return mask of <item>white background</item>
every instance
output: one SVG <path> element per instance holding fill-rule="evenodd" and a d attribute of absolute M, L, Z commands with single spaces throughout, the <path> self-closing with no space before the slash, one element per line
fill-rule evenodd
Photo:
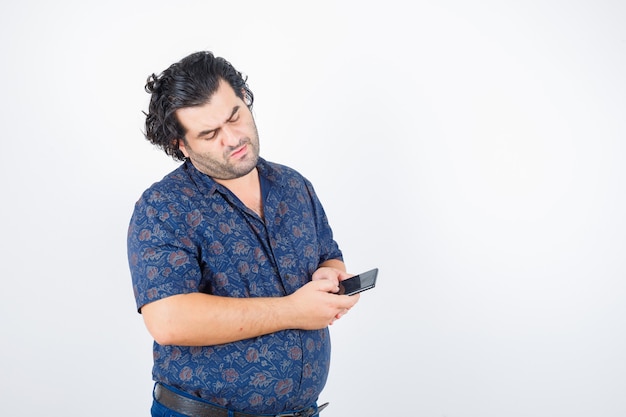
<path fill-rule="evenodd" d="M 378 288 L 362 295 L 357 307 L 331 328 L 334 349 L 331 376 L 320 400 L 332 402 L 323 417 L 378 416 L 463 417 L 626 416 L 626 196 L 626 4 L 620 1 L 314 1 L 22 1 L 0 5 L 0 127 L 2 134 L 1 190 L 0 391 L 2 416 L 149 416 L 151 340 L 135 308 L 125 248 L 126 229 L 133 205 L 143 190 L 178 165 L 142 138 L 143 115 L 149 96 L 142 90 L 147 77 L 192 52 L 209 48 L 250 76 L 263 157 L 292 166 L 311 179 L 324 203 L 351 272 L 380 267 Z"/>

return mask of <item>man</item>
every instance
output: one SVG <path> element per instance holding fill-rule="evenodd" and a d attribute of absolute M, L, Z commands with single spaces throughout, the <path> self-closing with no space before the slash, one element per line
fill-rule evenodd
<path fill-rule="evenodd" d="M 232 416 L 277 415 L 318 416 L 317 399 L 327 380 L 330 355 L 329 326 L 355 305 L 360 296 L 337 295 L 339 281 L 349 278 L 323 209 L 310 182 L 294 170 L 259 158 L 259 138 L 252 113 L 253 95 L 244 78 L 229 62 L 206 51 L 192 54 L 174 64 L 158 76 L 151 75 L 145 89 L 152 95 L 146 119 L 146 138 L 177 160 L 184 161 L 181 166 L 145 191 L 135 207 L 128 232 L 128 255 L 137 307 L 155 341 L 153 376 L 155 382 L 152 416 Z"/>

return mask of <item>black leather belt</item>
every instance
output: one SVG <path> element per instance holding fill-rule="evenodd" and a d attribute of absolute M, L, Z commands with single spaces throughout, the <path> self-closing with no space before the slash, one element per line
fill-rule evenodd
<path fill-rule="evenodd" d="M 176 393 L 170 390 L 161 384 L 157 383 L 154 390 L 155 399 L 164 406 L 179 413 L 192 417 L 228 417 L 228 410 L 200 401 L 189 398 Z M 312 406 L 302 410 L 295 412 L 277 414 L 273 417 L 310 417 L 318 413 L 326 407 L 328 402 L 318 407 Z M 239 412 L 234 412 L 234 417 L 268 417 L 268 415 L 262 416 Z"/>

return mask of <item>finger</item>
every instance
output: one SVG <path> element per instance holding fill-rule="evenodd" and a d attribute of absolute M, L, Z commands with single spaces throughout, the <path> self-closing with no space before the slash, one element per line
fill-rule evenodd
<path fill-rule="evenodd" d="M 349 309 L 343 309 L 342 311 L 338 313 L 335 317 L 336 319 L 340 319 L 342 317 L 346 314 L 348 313 Z"/>

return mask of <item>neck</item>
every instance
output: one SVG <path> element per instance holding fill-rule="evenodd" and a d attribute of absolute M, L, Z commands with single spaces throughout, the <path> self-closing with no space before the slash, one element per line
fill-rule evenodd
<path fill-rule="evenodd" d="M 247 174 L 241 177 L 226 180 L 222 179 L 217 179 L 213 178 L 215 182 L 216 182 L 224 186 L 237 195 L 237 192 L 246 192 L 260 187 L 257 168 L 255 168 Z"/>
<path fill-rule="evenodd" d="M 242 177 L 229 180 L 221 180 L 215 179 L 216 182 L 226 187 L 234 194 L 250 209 L 262 218 L 263 216 L 263 207 L 261 199 L 261 193 L 260 182 L 257 169 L 255 167 L 251 172 Z"/>

